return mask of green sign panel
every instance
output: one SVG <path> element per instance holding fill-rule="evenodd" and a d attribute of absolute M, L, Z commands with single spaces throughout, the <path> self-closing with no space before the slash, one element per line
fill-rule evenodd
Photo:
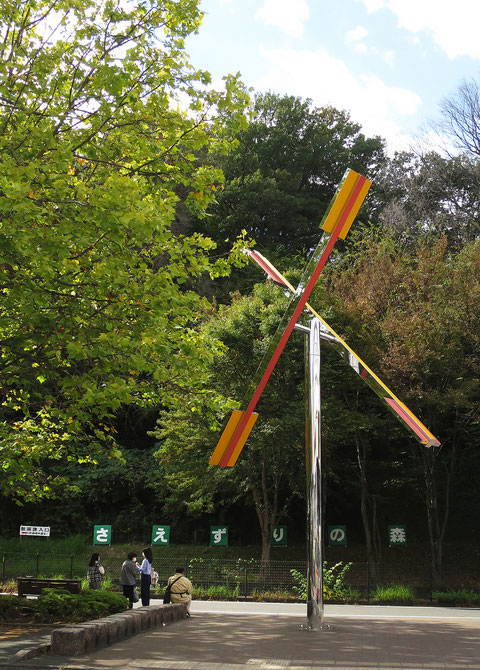
<path fill-rule="evenodd" d="M 347 540 L 346 525 L 329 525 L 328 528 L 328 546 L 347 546 Z"/>
<path fill-rule="evenodd" d="M 152 528 L 152 537 L 151 544 L 157 546 L 168 546 L 170 537 L 170 525 L 164 525 L 162 526 L 158 525 L 154 525 Z"/>
<path fill-rule="evenodd" d="M 394 525 L 388 525 L 388 533 L 389 547 L 396 546 L 407 546 L 407 533 L 406 526 Z"/>
<path fill-rule="evenodd" d="M 111 546 L 111 525 L 94 525 L 93 545 L 104 545 Z"/>
<path fill-rule="evenodd" d="M 210 546 L 228 546 L 228 526 L 210 526 Z"/>
<path fill-rule="evenodd" d="M 274 530 L 271 544 L 274 546 L 287 546 L 287 526 L 277 526 Z"/>

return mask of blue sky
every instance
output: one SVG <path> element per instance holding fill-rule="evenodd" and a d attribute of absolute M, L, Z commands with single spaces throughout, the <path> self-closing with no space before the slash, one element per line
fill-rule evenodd
<path fill-rule="evenodd" d="M 352 120 L 361 124 L 366 135 L 380 135 L 387 140 L 390 152 L 418 145 L 420 138 L 438 143 L 427 124 L 438 118 L 441 99 L 453 95 L 463 79 L 480 78 L 480 0 L 287 0 L 201 0 L 205 18 L 198 34 L 187 39 L 187 50 L 195 67 L 209 70 L 216 81 L 228 73 L 240 72 L 244 83 L 258 91 L 270 90 L 310 98 L 316 106 L 330 105 L 350 111 Z"/>

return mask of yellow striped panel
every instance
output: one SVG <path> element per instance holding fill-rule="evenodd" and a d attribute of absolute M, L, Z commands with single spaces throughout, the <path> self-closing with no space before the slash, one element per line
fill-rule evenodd
<path fill-rule="evenodd" d="M 244 412 L 240 410 L 233 410 L 232 414 L 223 432 L 211 457 L 209 461 L 209 465 L 219 465 L 220 462 L 228 446 L 233 435 L 243 416 Z"/>
<path fill-rule="evenodd" d="M 253 412 L 250 417 L 242 434 L 238 441 L 236 446 L 227 464 L 228 467 L 233 467 L 235 464 L 251 431 L 258 417 L 258 413 Z"/>
<path fill-rule="evenodd" d="M 366 179 L 355 202 L 339 235 L 340 239 L 345 239 L 346 236 L 361 206 L 372 184 L 370 180 Z"/>
<path fill-rule="evenodd" d="M 356 172 L 350 169 L 347 174 L 340 188 L 332 200 L 329 209 L 322 222 L 321 228 L 328 233 L 332 233 L 355 186 L 360 175 Z"/>

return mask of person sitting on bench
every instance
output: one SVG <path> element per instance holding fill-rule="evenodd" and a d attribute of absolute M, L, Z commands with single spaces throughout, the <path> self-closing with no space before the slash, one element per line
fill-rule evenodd
<path fill-rule="evenodd" d="M 187 607 L 187 616 L 190 616 L 191 595 L 193 590 L 192 582 L 185 576 L 185 569 L 181 566 L 176 568 L 176 573 L 168 578 L 167 585 L 171 585 L 171 603 L 186 603 Z"/>

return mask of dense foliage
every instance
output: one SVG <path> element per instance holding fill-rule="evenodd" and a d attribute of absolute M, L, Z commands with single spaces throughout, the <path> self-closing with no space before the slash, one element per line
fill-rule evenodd
<path fill-rule="evenodd" d="M 222 94 L 207 90 L 208 74 L 190 70 L 183 51 L 183 38 L 198 27 L 200 12 L 192 0 L 156 0 L 127 4 L 109 1 L 17 0 L 0 9 L 1 144 L 0 159 L 0 265 L 1 421 L 2 466 L 0 484 L 2 491 L 28 500 L 50 495 L 53 486 L 66 481 L 41 469 L 44 459 L 89 460 L 98 451 L 120 456 L 114 416 L 124 406 L 167 406 L 191 394 L 203 382 L 202 365 L 219 351 L 216 341 L 203 339 L 196 327 L 207 306 L 190 286 L 201 273 L 226 274 L 231 262 L 225 257 L 210 263 L 209 253 L 216 245 L 202 236 L 175 234 L 174 226 L 179 203 L 200 215 L 212 197 L 222 174 L 208 163 L 208 150 L 224 151 L 230 145 L 221 132 L 225 113 L 234 124 L 241 124 L 244 90 L 230 77 Z M 183 111 L 173 102 L 181 97 L 189 111 Z M 202 149 L 205 159 L 200 164 L 194 155 Z"/>

